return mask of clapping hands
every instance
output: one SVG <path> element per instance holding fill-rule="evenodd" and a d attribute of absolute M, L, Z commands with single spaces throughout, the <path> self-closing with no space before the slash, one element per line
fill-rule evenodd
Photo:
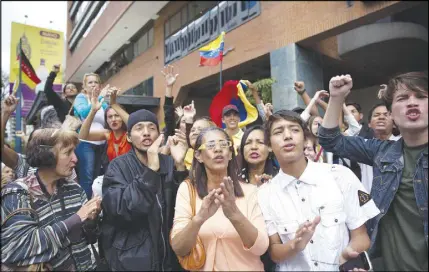
<path fill-rule="evenodd" d="M 308 243 L 311 239 L 314 233 L 317 226 L 320 222 L 321 221 L 321 217 L 320 216 L 316 216 L 312 222 L 308 221 L 300 225 L 297 231 L 296 231 L 294 239 L 292 241 L 291 248 L 297 251 L 301 251 L 304 250 Z"/>

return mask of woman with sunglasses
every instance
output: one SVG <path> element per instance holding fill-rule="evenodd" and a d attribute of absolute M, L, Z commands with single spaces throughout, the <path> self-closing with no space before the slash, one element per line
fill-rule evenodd
<path fill-rule="evenodd" d="M 202 130 L 208 128 L 212 127 L 216 127 L 215 123 L 211 119 L 211 118 L 207 116 L 203 116 L 198 118 L 194 121 L 196 113 L 195 107 L 193 101 L 188 105 L 183 108 L 183 115 L 181 119 L 185 121 L 186 127 L 186 135 L 189 147 L 185 157 L 185 165 L 188 170 L 192 169 L 191 168 L 194 156 L 194 150 L 197 138 Z"/>
<path fill-rule="evenodd" d="M 60 70 L 60 65 L 54 65 L 46 81 L 44 88 L 44 92 L 48 102 L 48 104 L 53 106 L 58 116 L 59 120 L 63 123 L 69 111 L 73 104 L 76 97 L 79 93 L 76 87 L 73 83 L 67 83 L 64 85 L 62 97 L 57 93 L 53 90 L 53 84 L 57 75 Z M 75 113 L 71 112 L 70 114 L 72 115 Z"/>
<path fill-rule="evenodd" d="M 187 182 L 182 182 L 177 192 L 174 222 L 171 234 L 171 245 L 177 256 L 186 256 L 196 244 L 199 236 L 203 244 L 206 257 L 205 264 L 198 270 L 205 271 L 235 271 L 240 270 L 255 271 L 262 271 L 264 267 L 259 256 L 265 253 L 268 247 L 268 238 L 263 217 L 259 208 L 255 192 L 257 188 L 250 184 L 243 183 L 238 180 L 235 155 L 231 139 L 224 130 L 216 127 L 203 130 L 197 138 L 195 145 L 195 152 L 190 180 L 196 195 L 195 209 L 196 215 L 192 217 L 190 198 Z"/>
<path fill-rule="evenodd" d="M 83 91 L 76 98 L 74 105 L 74 114 L 83 121 L 87 118 L 92 108 L 91 101 L 91 97 L 93 94 L 102 105 L 95 115 L 91 124 L 90 131 L 104 130 L 105 124 L 105 112 L 108 106 L 106 102 L 103 102 L 105 96 L 110 95 L 110 86 L 108 85 L 101 90 L 101 81 L 99 76 L 94 73 L 84 74 L 83 83 Z M 101 174 L 101 156 L 105 142 L 104 140 L 100 141 L 92 141 L 80 140 L 80 142 L 76 149 L 76 154 L 78 158 L 78 179 L 80 184 L 86 192 L 88 198 L 90 199 L 92 195 L 92 183 L 95 178 Z"/>

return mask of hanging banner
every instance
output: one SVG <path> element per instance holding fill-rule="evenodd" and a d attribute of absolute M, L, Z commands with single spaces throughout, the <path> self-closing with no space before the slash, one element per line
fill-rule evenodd
<path fill-rule="evenodd" d="M 259 1 L 222 1 L 216 6 L 166 39 L 165 40 L 165 64 L 167 64 L 184 57 L 193 51 L 216 39 L 222 31 L 228 32 L 256 17 L 260 14 L 260 5 Z"/>
<path fill-rule="evenodd" d="M 9 84 L 10 90 L 13 90 L 15 84 L 17 84 L 19 77 L 18 73 L 14 72 L 18 70 L 19 66 L 18 53 L 19 55 L 19 39 L 22 38 L 22 47 L 24 53 L 30 62 L 41 82 L 32 88 L 23 83 L 22 86 L 21 104 L 22 108 L 22 116 L 26 117 L 39 91 L 43 91 L 46 80 L 54 64 L 61 64 L 61 68 L 54 82 L 53 90 L 60 93 L 62 92 L 62 83 L 64 67 L 64 36 L 63 32 L 12 22 L 11 33 L 10 69 Z"/>

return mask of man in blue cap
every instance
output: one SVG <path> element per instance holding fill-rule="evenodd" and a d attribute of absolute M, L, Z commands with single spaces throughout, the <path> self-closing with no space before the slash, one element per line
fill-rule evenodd
<path fill-rule="evenodd" d="M 102 190 L 103 194 L 102 208 L 104 214 L 102 228 L 102 245 L 108 264 L 113 271 L 149 270 L 156 271 L 174 271 L 180 269 L 177 259 L 169 244 L 169 234 L 173 221 L 175 200 L 178 187 L 188 174 L 184 164 L 184 159 L 187 149 L 186 139 L 180 135 L 170 136 L 168 140 L 171 152 L 171 157 L 158 153 L 165 136 L 159 132 L 157 117 L 151 112 L 143 109 L 132 113 L 129 117 L 127 126 L 128 132 L 127 139 L 133 147 L 131 151 L 111 161 L 104 177 Z"/>

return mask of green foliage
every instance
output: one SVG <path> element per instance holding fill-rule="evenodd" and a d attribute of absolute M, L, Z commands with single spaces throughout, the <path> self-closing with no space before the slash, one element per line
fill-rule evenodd
<path fill-rule="evenodd" d="M 253 82 L 253 84 L 258 90 L 259 95 L 261 99 L 264 103 L 272 103 L 272 86 L 274 82 L 275 84 L 275 79 L 273 78 L 264 78 L 266 79 L 261 79 L 255 82 Z M 246 96 L 250 102 L 254 105 L 256 105 L 255 101 L 250 90 L 246 90 Z"/>

